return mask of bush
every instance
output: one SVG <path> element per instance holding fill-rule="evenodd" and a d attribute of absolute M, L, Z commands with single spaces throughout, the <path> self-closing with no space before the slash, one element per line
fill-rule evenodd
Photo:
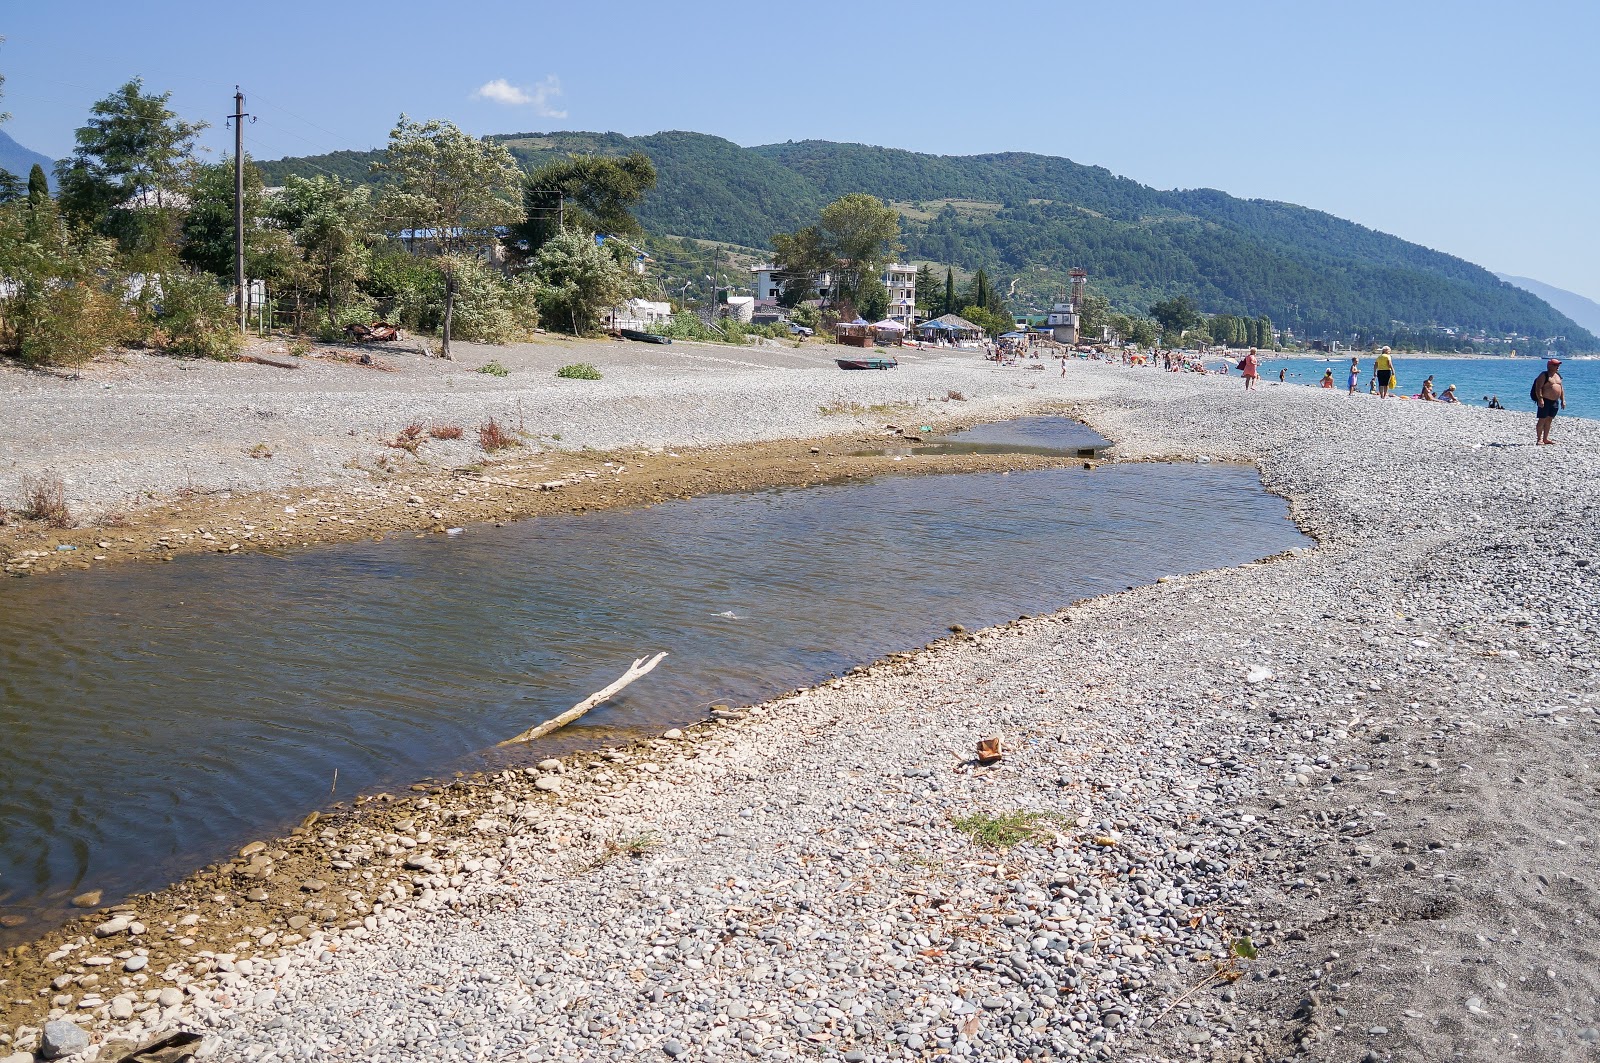
<path fill-rule="evenodd" d="M 449 424 L 435 424 L 429 428 L 428 433 L 431 437 L 437 440 L 451 440 L 460 439 L 463 434 L 463 430 L 459 425 Z"/>
<path fill-rule="evenodd" d="M 211 275 L 179 269 L 161 275 L 158 281 L 160 299 L 154 321 L 159 333 L 155 338 L 156 344 L 170 353 L 186 356 L 225 359 L 240 346 L 242 339 L 237 329 L 236 310 L 230 306 L 220 283 Z"/>
<path fill-rule="evenodd" d="M 539 323 L 539 312 L 535 289 L 531 282 L 507 278 L 479 258 L 463 256 L 456 260 L 457 293 L 452 321 L 452 339 L 495 344 L 504 344 L 526 338 Z"/>
<path fill-rule="evenodd" d="M 577 334 L 592 333 L 597 329 L 601 312 L 625 301 L 634 290 L 634 279 L 627 269 L 608 251 L 596 245 L 594 238 L 586 233 L 569 229 L 560 233 L 545 243 L 533 260 L 530 271 L 540 313 L 551 326 Z"/>
<path fill-rule="evenodd" d="M 591 380 L 600 380 L 602 375 L 596 366 L 588 363 L 576 363 L 560 367 L 556 372 L 557 378 Z"/>
<path fill-rule="evenodd" d="M 495 359 L 478 368 L 476 372 L 501 378 L 510 376 L 510 370 L 496 360 Z"/>
<path fill-rule="evenodd" d="M 41 521 L 53 527 L 69 528 L 74 525 L 66 500 L 64 483 L 51 473 L 38 477 L 23 477 L 21 484 L 23 494 L 17 514 L 27 519 Z"/>
<path fill-rule="evenodd" d="M 492 416 L 488 421 L 478 427 L 478 431 L 480 447 L 486 452 L 493 452 L 507 448 L 521 445 L 520 441 L 511 433 L 502 427 Z"/>

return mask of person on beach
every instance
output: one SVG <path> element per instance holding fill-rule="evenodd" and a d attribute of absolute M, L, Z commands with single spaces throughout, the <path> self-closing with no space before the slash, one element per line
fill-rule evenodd
<path fill-rule="evenodd" d="M 1333 389 L 1336 387 L 1333 375 L 1333 370 L 1329 367 L 1325 372 L 1324 376 L 1321 380 L 1320 387 L 1324 389 Z"/>
<path fill-rule="evenodd" d="M 1435 401 L 1437 396 L 1435 394 L 1433 384 L 1433 377 L 1429 376 L 1424 382 L 1417 398 L 1426 401 Z"/>
<path fill-rule="evenodd" d="M 1505 408 L 1499 399 L 1497 395 L 1490 397 L 1486 397 L 1487 408 L 1493 410 L 1504 410 Z"/>
<path fill-rule="evenodd" d="M 1374 370 L 1377 392 L 1380 397 L 1388 397 L 1394 377 L 1394 368 L 1389 347 L 1384 345 L 1375 359 Z"/>
<path fill-rule="evenodd" d="M 1547 369 L 1536 378 L 1529 395 L 1537 405 L 1536 418 L 1536 442 L 1540 445 L 1549 445 L 1555 442 L 1549 437 L 1557 413 L 1565 407 L 1564 388 L 1560 372 L 1561 360 L 1553 358 L 1547 362 Z"/>
<path fill-rule="evenodd" d="M 1357 358 L 1352 358 L 1348 378 L 1348 394 L 1354 395 L 1357 390 L 1360 376 L 1359 361 Z"/>
<path fill-rule="evenodd" d="M 1280 384 L 1285 382 L 1286 376 L 1286 368 L 1281 367 L 1279 373 L 1278 380 Z"/>
<path fill-rule="evenodd" d="M 1255 348 L 1250 348 L 1246 355 L 1238 364 L 1245 382 L 1245 391 L 1254 390 L 1257 384 L 1258 372 L 1258 364 Z"/>
<path fill-rule="evenodd" d="M 1456 394 L 1456 385 L 1453 384 L 1446 387 L 1443 393 L 1440 394 L 1439 401 L 1454 404 L 1460 401 Z"/>

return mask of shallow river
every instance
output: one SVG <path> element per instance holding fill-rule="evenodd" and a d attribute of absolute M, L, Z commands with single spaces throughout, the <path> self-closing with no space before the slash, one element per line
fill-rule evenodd
<path fill-rule="evenodd" d="M 635 656 L 669 650 L 658 670 L 525 756 L 600 744 L 622 731 L 652 732 L 703 717 L 713 702 L 749 703 L 942 635 L 952 622 L 976 628 L 1175 573 L 1232 564 L 1307 544 L 1251 469 L 1220 465 L 1136 464 L 1017 473 L 888 477 L 856 484 L 699 498 L 649 508 L 537 519 L 439 536 L 307 549 L 288 556 L 196 557 L 0 583 L 0 912 L 49 918 L 77 890 L 103 886 L 107 897 L 157 887 L 253 838 L 283 829 L 333 798 L 483 764 L 486 747 L 562 710 L 615 679 Z M 1068 453 L 1084 443 L 1081 426 L 1055 419 L 988 431 L 1059 443 Z"/>

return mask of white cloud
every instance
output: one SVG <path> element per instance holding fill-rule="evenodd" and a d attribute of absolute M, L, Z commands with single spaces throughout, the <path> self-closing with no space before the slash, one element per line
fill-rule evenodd
<path fill-rule="evenodd" d="M 566 118 L 566 111 L 554 108 L 551 103 L 552 99 L 563 95 L 558 77 L 550 74 L 530 88 L 518 87 L 502 77 L 492 80 L 479 87 L 473 94 L 474 98 L 483 99 L 509 106 L 531 106 L 539 116 L 555 118 Z"/>

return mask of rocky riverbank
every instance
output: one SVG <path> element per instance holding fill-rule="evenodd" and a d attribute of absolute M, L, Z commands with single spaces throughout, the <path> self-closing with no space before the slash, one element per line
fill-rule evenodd
<path fill-rule="evenodd" d="M 220 1059 L 1027 1058 L 1583 1059 L 1600 1035 L 1600 978 L 1587 941 L 1600 914 L 1593 878 L 1596 709 L 1595 428 L 1562 422 L 1559 447 L 1531 447 L 1531 418 L 1270 386 L 1246 396 L 1237 383 L 1088 364 L 1051 374 L 988 373 L 992 390 L 1028 383 L 1033 401 L 1074 401 L 1128 458 L 1174 454 L 1255 461 L 1321 546 L 1286 558 L 1166 581 L 940 644 L 647 743 L 367 801 L 121 912 L 108 912 L 5 961 L 0 1049 L 34 1050 L 49 1014 L 80 1020 L 102 1044 L 184 1026 L 206 1033 L 205 1052 Z M 974 370 L 931 363 L 901 379 L 918 390 Z M 1008 753 L 997 767 L 973 762 L 975 741 L 1000 732 Z"/>

